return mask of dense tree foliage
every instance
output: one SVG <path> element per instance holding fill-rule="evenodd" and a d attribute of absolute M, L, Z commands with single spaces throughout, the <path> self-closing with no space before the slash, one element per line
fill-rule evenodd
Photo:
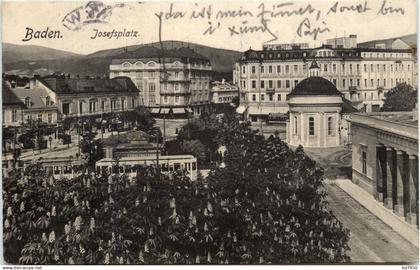
<path fill-rule="evenodd" d="M 383 108 L 382 106 L 382 111 L 390 111 L 388 112 L 397 111 L 409 111 L 413 110 L 417 101 L 417 91 L 412 86 L 402 82 L 385 94 L 385 98 Z"/>
<path fill-rule="evenodd" d="M 28 168 L 23 176 L 14 175 L 4 180 L 4 234 L 5 260 L 11 263 L 34 264 L 214 264 L 272 263 L 347 262 L 351 259 L 347 255 L 349 233 L 326 207 L 325 192 L 322 187 L 322 170 L 304 154 L 302 147 L 293 152 L 278 137 L 272 137 L 267 140 L 258 135 L 245 124 L 240 124 L 231 115 L 218 123 L 219 131 L 215 140 L 227 147 L 225 167 L 213 169 L 208 178 L 190 182 L 181 170 L 169 176 L 160 174 L 158 168 L 151 166 L 143 169 L 132 179 L 123 174 L 107 175 L 84 174 L 72 180 L 55 180 L 36 166 Z"/>

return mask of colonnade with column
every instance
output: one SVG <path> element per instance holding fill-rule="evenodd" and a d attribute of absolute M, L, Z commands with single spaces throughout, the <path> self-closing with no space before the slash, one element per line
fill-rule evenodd
<path fill-rule="evenodd" d="M 405 217 L 406 221 L 413 225 L 419 225 L 418 208 L 419 193 L 418 188 L 418 156 L 388 145 L 378 144 L 376 147 L 376 187 L 375 198 L 379 201 L 384 203 L 385 207 L 392 210 L 399 216 Z"/>

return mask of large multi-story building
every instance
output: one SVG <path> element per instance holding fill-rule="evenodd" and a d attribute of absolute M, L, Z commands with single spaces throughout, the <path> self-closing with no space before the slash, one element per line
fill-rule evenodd
<path fill-rule="evenodd" d="M 139 90 L 140 98 L 140 104 L 145 106 L 151 109 L 152 113 L 169 113 L 170 111 L 174 114 L 178 113 L 182 114 L 192 110 L 196 115 L 210 110 L 210 81 L 212 68 L 209 59 L 197 53 L 193 50 L 189 48 L 169 49 L 161 50 L 155 47 L 147 46 L 134 51 L 129 51 L 113 59 L 110 68 L 110 78 L 121 76 L 125 76 L 130 78 Z"/>
<path fill-rule="evenodd" d="M 378 111 L 383 104 L 385 93 L 398 84 L 404 82 L 411 85 L 415 85 L 416 75 L 416 56 L 411 49 L 375 48 L 368 47 L 364 48 L 350 47 L 354 45 L 356 36 L 352 36 L 347 40 L 341 40 L 342 45 L 326 45 L 316 48 L 295 48 L 283 50 L 265 50 L 257 51 L 250 49 L 243 54 L 242 58 L 235 63 L 233 74 L 233 82 L 240 87 L 240 103 L 239 112 L 244 114 L 245 118 L 249 118 L 253 121 L 266 118 L 269 113 L 285 113 L 289 110 L 286 101 L 286 95 L 302 80 L 311 76 L 319 76 L 329 80 L 343 93 L 345 98 L 355 103 L 361 103 L 366 107 L 366 111 Z M 338 44 L 340 39 L 329 41 Z"/>
<path fill-rule="evenodd" d="M 23 122 L 24 118 L 23 116 L 23 112 L 25 109 L 25 105 L 16 95 L 11 89 L 11 86 L 7 82 L 3 80 L 2 85 L 2 127 L 13 127 L 20 126 Z"/>

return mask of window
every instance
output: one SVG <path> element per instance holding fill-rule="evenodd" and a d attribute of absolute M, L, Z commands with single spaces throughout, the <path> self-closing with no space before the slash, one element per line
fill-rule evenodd
<path fill-rule="evenodd" d="M 242 73 L 245 74 L 245 66 L 243 66 L 242 69 Z"/>
<path fill-rule="evenodd" d="M 309 130 L 309 135 L 315 136 L 313 135 L 315 135 L 315 128 L 314 119 L 313 117 L 309 117 L 308 125 L 309 127 L 308 132 Z"/>
<path fill-rule="evenodd" d="M 273 94 L 269 94 L 269 101 L 273 101 Z"/>
<path fill-rule="evenodd" d="M 374 81 L 375 80 L 371 79 L 371 84 L 370 82 L 371 85 L 369 86 L 373 87 L 374 83 Z"/>
<path fill-rule="evenodd" d="M 362 170 L 363 174 L 367 174 L 367 154 L 364 150 L 362 153 Z"/>
<path fill-rule="evenodd" d="M 180 84 L 179 83 L 175 83 L 174 88 L 175 92 L 179 92 L 180 90 Z"/>
<path fill-rule="evenodd" d="M 281 101 L 281 94 L 278 94 L 277 96 L 277 100 L 280 101 Z"/>
<path fill-rule="evenodd" d="M 149 71 L 148 73 L 148 77 L 151 78 L 155 78 L 155 72 L 153 71 Z"/>
<path fill-rule="evenodd" d="M 296 134 L 298 133 L 298 120 L 296 116 L 294 116 L 294 130 L 293 128 L 294 134 Z"/>
<path fill-rule="evenodd" d="M 343 79 L 342 87 L 345 88 L 346 86 L 346 79 Z"/>
<path fill-rule="evenodd" d="M 82 114 L 83 112 L 83 103 L 81 100 L 79 103 L 79 114 Z"/>
<path fill-rule="evenodd" d="M 69 103 L 63 103 L 62 106 L 62 111 L 64 115 L 68 115 L 70 112 L 70 108 Z"/>
<path fill-rule="evenodd" d="M 175 72 L 174 76 L 175 74 L 175 79 L 178 79 L 179 77 L 179 72 Z"/>
<path fill-rule="evenodd" d="M 265 95 L 263 94 L 261 94 L 261 101 L 264 101 L 265 99 Z"/>
<path fill-rule="evenodd" d="M 328 129 L 328 135 L 330 136 L 334 135 L 334 127 L 333 118 L 331 115 L 329 118 L 328 116 L 328 121 L 327 125 Z"/>
<path fill-rule="evenodd" d="M 290 88 L 290 80 L 286 80 L 286 88 Z"/>
<path fill-rule="evenodd" d="M 28 97 L 26 97 L 25 100 L 25 106 L 28 108 L 32 107 L 31 106 L 30 98 Z"/>
<path fill-rule="evenodd" d="M 277 73 L 281 73 L 281 66 L 279 65 L 277 65 Z"/>
<path fill-rule="evenodd" d="M 299 81 L 298 80 L 294 80 L 294 87 L 296 87 Z"/>
<path fill-rule="evenodd" d="M 336 64 L 333 64 L 333 73 L 336 73 Z"/>
<path fill-rule="evenodd" d="M 260 82 L 260 87 L 264 89 L 265 87 L 265 82 L 266 81 L 262 80 Z"/>
<path fill-rule="evenodd" d="M 270 74 L 272 74 L 272 68 L 271 64 L 268 68 L 269 75 Z"/>
<path fill-rule="evenodd" d="M 383 79 L 383 86 L 386 87 L 386 79 Z"/>
<path fill-rule="evenodd" d="M 337 85 L 337 79 L 333 79 L 333 83 L 336 87 Z"/>
<path fill-rule="evenodd" d="M 43 113 L 39 113 L 37 118 L 39 119 L 37 120 L 42 122 L 43 119 L 42 114 Z"/>
<path fill-rule="evenodd" d="M 164 103 L 167 104 L 168 102 L 168 96 L 164 96 Z"/>
<path fill-rule="evenodd" d="M 253 80 L 251 81 L 252 89 L 254 89 L 256 88 L 256 80 Z"/>
<path fill-rule="evenodd" d="M 281 88 L 281 80 L 277 80 L 277 88 Z"/>
<path fill-rule="evenodd" d="M 46 106 L 50 106 L 51 105 L 51 101 L 49 96 L 47 96 L 46 99 Z"/>
<path fill-rule="evenodd" d="M 371 64 L 371 72 L 374 72 L 374 66 L 375 65 Z"/>
<path fill-rule="evenodd" d="M 17 122 L 17 110 L 13 109 L 15 110 L 12 110 L 12 122 Z"/>
<path fill-rule="evenodd" d="M 295 74 L 299 73 L 298 72 L 298 65 L 294 65 L 293 68 Z"/>
<path fill-rule="evenodd" d="M 156 88 L 156 84 L 151 82 L 150 84 L 149 82 L 149 92 L 155 92 Z"/>
<path fill-rule="evenodd" d="M 179 96 L 175 96 L 175 103 L 178 104 L 179 104 L 180 99 Z"/>
<path fill-rule="evenodd" d="M 256 101 L 256 95 L 254 93 L 252 96 L 252 101 Z"/>
<path fill-rule="evenodd" d="M 111 102 L 111 111 L 115 110 L 117 107 L 117 100 L 116 99 L 112 99 Z"/>
<path fill-rule="evenodd" d="M 264 73 L 264 66 L 261 66 L 260 71 L 262 73 Z"/>
<path fill-rule="evenodd" d="M 328 65 L 326 64 L 324 64 L 324 72 L 328 72 Z"/>
<path fill-rule="evenodd" d="M 96 110 L 96 101 L 90 101 L 89 104 L 89 111 L 90 113 L 94 113 Z"/>
<path fill-rule="evenodd" d="M 364 64 L 364 72 L 367 72 L 367 66 L 368 65 Z"/>
<path fill-rule="evenodd" d="M 357 87 L 360 87 L 360 79 L 357 79 Z"/>
<path fill-rule="evenodd" d="M 367 79 L 364 79 L 364 86 L 367 87 Z"/>
<path fill-rule="evenodd" d="M 268 83 L 269 87 L 268 85 L 269 89 L 271 89 L 273 88 L 273 80 L 269 80 Z"/>
<path fill-rule="evenodd" d="M 255 66 L 252 66 L 251 69 L 251 73 L 254 74 L 255 74 L 256 70 L 255 71 Z"/>
<path fill-rule="evenodd" d="M 288 74 L 289 72 L 289 65 L 286 65 L 285 68 L 285 73 Z"/>
<path fill-rule="evenodd" d="M 101 110 L 104 111 L 105 109 L 105 102 L 103 99 L 101 102 Z"/>

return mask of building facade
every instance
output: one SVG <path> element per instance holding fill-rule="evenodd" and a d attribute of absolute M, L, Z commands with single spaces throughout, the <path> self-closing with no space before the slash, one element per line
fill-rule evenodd
<path fill-rule="evenodd" d="M 418 225 L 418 150 L 418 122 L 413 116 L 413 112 L 351 114 L 352 136 L 352 181 L 356 183 L 374 196 L 376 200 L 383 203 L 387 208 L 391 209 L 398 215 L 405 217 L 406 221 L 414 225 Z"/>
<path fill-rule="evenodd" d="M 58 109 L 60 117 L 70 118 L 71 117 L 87 117 L 94 116 L 99 117 L 104 114 L 117 113 L 132 110 L 139 105 L 138 90 L 130 79 L 126 77 L 117 77 L 112 79 L 100 78 L 73 78 L 62 76 L 49 76 L 51 77 L 35 78 L 31 83 L 32 87 L 43 90 L 47 93 L 49 98 Z"/>
<path fill-rule="evenodd" d="M 224 105 L 229 104 L 233 102 L 235 98 L 238 98 L 239 88 L 235 85 L 231 84 L 227 82 L 223 79 L 220 83 L 219 81 L 212 82 L 211 97 L 211 102 L 213 105 L 213 107 L 223 106 Z"/>
<path fill-rule="evenodd" d="M 331 81 L 343 95 L 347 99 L 354 103 L 362 103 L 367 111 L 378 111 L 383 104 L 385 93 L 398 84 L 404 82 L 411 85 L 415 85 L 416 77 L 416 56 L 411 49 L 368 48 L 347 47 L 355 45 L 354 36 L 347 40 L 342 40 L 343 45 L 338 46 L 332 45 L 324 45 L 318 48 L 308 48 L 304 49 L 294 47 L 284 50 L 268 50 L 256 51 L 251 49 L 245 52 L 241 59 L 235 64 L 233 72 L 233 80 L 240 90 L 240 102 L 242 106 L 240 110 L 244 112 L 244 118 L 257 121 L 266 117 L 270 113 L 287 113 L 287 107 L 286 96 L 299 82 L 310 76 L 319 76 Z M 329 43 L 339 42 L 334 40 Z M 255 109 L 259 107 L 263 109 Z"/>
<path fill-rule="evenodd" d="M 10 84 L 3 80 L 2 83 L 2 127 L 16 127 L 21 126 L 24 120 L 24 114 L 25 106 L 23 102 L 18 98 L 12 90 Z"/>
<path fill-rule="evenodd" d="M 23 118 L 25 123 L 32 120 L 42 122 L 51 125 L 57 124 L 58 113 L 58 109 L 54 101 L 50 95 L 47 90 L 46 90 L 41 87 L 37 87 L 33 80 L 29 85 L 25 87 L 15 87 L 11 89 L 16 96 L 25 104 L 25 109 L 23 112 Z"/>
<path fill-rule="evenodd" d="M 195 114 L 199 114 L 210 110 L 210 82 L 212 69 L 209 59 L 197 53 L 190 48 L 170 49 L 161 50 L 157 48 L 148 46 L 149 47 L 143 47 L 135 51 L 127 52 L 113 59 L 110 68 L 110 78 L 121 76 L 130 77 L 138 89 L 140 100 L 140 104 L 150 108 L 154 112 L 168 113 L 170 108 L 180 108 L 184 110 L 172 110 L 173 113 L 184 113 L 190 110 Z"/>

